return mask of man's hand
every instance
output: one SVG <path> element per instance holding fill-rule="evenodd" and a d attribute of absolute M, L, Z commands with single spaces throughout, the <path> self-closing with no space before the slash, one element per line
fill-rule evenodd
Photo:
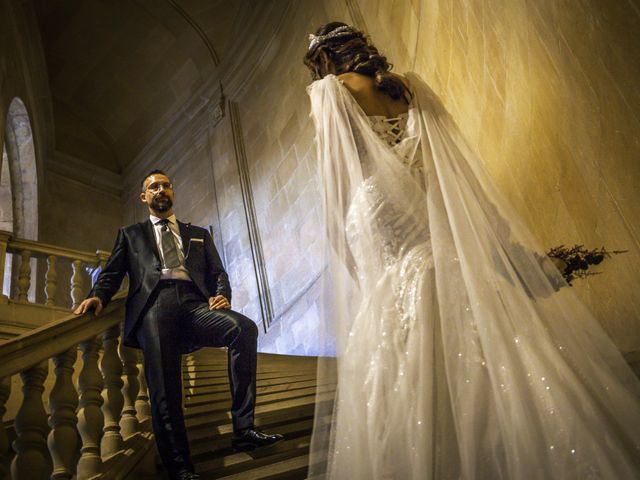
<path fill-rule="evenodd" d="M 209 306 L 209 310 L 226 309 L 230 309 L 231 306 L 227 298 L 222 295 L 218 295 L 214 297 L 209 297 L 208 302 Z"/>
<path fill-rule="evenodd" d="M 99 315 L 103 308 L 102 303 L 99 297 L 94 296 L 86 299 L 75 309 L 73 313 L 77 315 L 83 314 L 91 310 L 94 310 L 94 315 Z"/>

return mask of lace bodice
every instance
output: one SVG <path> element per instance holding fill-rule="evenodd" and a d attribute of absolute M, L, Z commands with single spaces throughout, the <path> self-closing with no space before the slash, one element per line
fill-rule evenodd
<path fill-rule="evenodd" d="M 405 172 L 400 168 L 393 168 L 393 175 L 381 175 L 377 173 L 368 176 L 359 187 L 352 200 L 345 222 L 347 242 L 352 252 L 356 264 L 371 262 L 374 257 L 379 259 L 379 264 L 382 268 L 400 264 L 414 247 L 428 243 L 428 221 L 422 209 L 421 199 L 424 194 L 422 158 L 415 150 L 415 142 L 406 136 L 409 113 L 404 113 L 392 118 L 383 116 L 366 116 L 375 134 L 390 146 L 399 164 L 403 164 L 408 168 Z M 361 145 L 363 164 L 367 165 L 368 149 Z M 356 131 L 355 137 L 357 146 L 363 141 Z M 363 241 L 366 237 L 371 243 Z"/>

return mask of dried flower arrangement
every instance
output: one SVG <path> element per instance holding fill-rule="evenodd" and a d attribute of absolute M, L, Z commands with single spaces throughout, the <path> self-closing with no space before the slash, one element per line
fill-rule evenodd
<path fill-rule="evenodd" d="M 629 250 L 621 250 L 607 251 L 604 247 L 591 250 L 587 250 L 583 245 L 575 245 L 571 248 L 561 245 L 552 248 L 547 252 L 547 256 L 553 259 L 561 261 L 560 265 L 556 264 L 561 271 L 563 276 L 569 285 L 573 285 L 571 282 L 577 278 L 586 278 L 587 276 L 600 274 L 601 272 L 588 271 L 591 266 L 600 264 L 606 258 L 627 252 Z"/>

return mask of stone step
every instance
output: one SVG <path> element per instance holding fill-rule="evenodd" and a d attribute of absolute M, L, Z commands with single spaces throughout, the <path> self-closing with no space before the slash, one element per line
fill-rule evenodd
<path fill-rule="evenodd" d="M 311 406 L 312 409 L 316 398 L 316 392 L 310 390 L 303 394 L 299 394 L 291 393 L 287 395 L 285 394 L 278 398 L 273 398 L 265 399 L 258 396 L 256 407 L 256 416 L 268 414 L 281 410 L 296 409 Z M 230 421 L 229 404 L 220 403 L 211 405 L 206 411 L 198 411 L 185 410 L 185 420 L 187 428 L 199 428 L 205 425 L 215 426 Z M 333 396 L 334 387 L 331 385 L 318 387 L 321 399 Z"/>
<path fill-rule="evenodd" d="M 187 376 L 183 377 L 183 384 L 186 388 L 194 390 L 195 393 L 200 393 L 203 389 L 224 387 L 228 389 L 228 375 L 226 373 L 222 376 L 214 378 L 208 378 L 197 376 Z M 258 374 L 257 379 L 258 384 L 269 381 L 283 383 L 290 380 L 303 379 L 315 379 L 317 374 L 313 373 L 302 372 L 302 373 L 295 372 L 288 374 L 280 374 L 276 373 L 264 374 Z"/>
<path fill-rule="evenodd" d="M 276 474 L 290 473 L 292 469 L 301 470 L 299 478 L 305 478 L 308 459 L 310 436 L 307 436 L 285 440 L 275 445 L 250 452 L 235 453 L 228 456 L 196 464 L 196 468 L 204 478 L 253 479 L 259 479 Z"/>
<path fill-rule="evenodd" d="M 261 374 L 290 375 L 297 372 L 302 373 L 308 373 L 315 374 L 317 368 L 313 365 L 307 367 L 303 366 L 298 367 L 288 366 L 285 371 L 281 365 L 276 365 L 272 366 L 257 367 L 257 375 Z M 199 365 L 192 365 L 187 368 L 182 369 L 184 375 L 189 375 L 195 372 L 204 377 L 211 378 L 216 378 L 225 377 L 227 374 L 226 358 L 223 367 L 218 369 L 210 368 L 206 368 Z"/>
<path fill-rule="evenodd" d="M 229 402 L 230 396 L 228 385 L 226 389 L 213 389 L 197 395 L 185 396 L 185 408 L 194 408 L 202 405 L 206 405 L 223 400 Z M 256 389 L 258 397 L 268 394 L 279 393 L 287 391 L 296 391 L 305 388 L 316 388 L 316 383 L 315 379 L 307 380 L 306 379 L 297 381 L 280 383 L 265 386 L 258 384 Z"/>
<path fill-rule="evenodd" d="M 257 395 L 257 406 L 272 402 L 280 401 L 287 399 L 305 397 L 311 395 L 315 395 L 316 391 L 316 386 L 302 388 L 286 388 L 283 390 L 272 393 L 265 393 Z M 200 414 L 206 415 L 210 411 L 222 408 L 226 409 L 230 407 L 230 397 L 228 393 L 220 393 L 211 396 L 216 399 L 209 403 L 204 403 L 186 408 L 185 411 L 188 415 L 193 416 Z"/>
<path fill-rule="evenodd" d="M 227 432 L 215 435 L 209 435 L 196 438 L 190 437 L 190 442 L 191 450 L 194 461 L 198 461 L 209 458 L 222 456 L 231 452 L 231 446 L 232 430 Z M 311 434 L 314 420 L 312 416 L 288 419 L 284 422 L 276 422 L 268 423 L 260 422 L 260 426 L 266 433 L 279 433 L 284 435 L 288 439 Z"/>
<path fill-rule="evenodd" d="M 313 418 L 315 409 L 313 404 L 298 406 L 260 414 L 255 419 L 255 423 L 256 427 L 269 431 L 276 429 L 289 423 Z M 212 438 L 222 435 L 231 435 L 233 431 L 230 415 L 226 422 L 222 422 L 216 425 L 206 424 L 195 426 L 188 429 L 188 434 L 190 441 L 197 442 L 207 438 Z M 319 405 L 323 405 L 322 401 Z"/>
<path fill-rule="evenodd" d="M 201 385 L 196 385 L 197 390 L 191 392 L 192 388 L 186 381 L 184 386 L 187 391 L 185 398 L 187 404 L 196 404 L 202 401 L 209 401 L 204 398 L 219 392 L 229 392 L 229 383 L 225 377 L 225 381 L 217 384 L 207 386 Z M 302 383 L 316 383 L 315 376 L 305 375 L 296 375 L 291 377 L 281 378 L 275 378 L 265 379 L 258 377 L 257 382 L 257 390 L 259 394 L 263 389 L 278 388 L 283 385 L 294 385 Z"/>
<path fill-rule="evenodd" d="M 289 357 L 281 355 L 259 354 L 257 380 L 256 427 L 268 433 L 282 433 L 286 439 L 275 445 L 250 452 L 236 452 L 230 447 L 233 430 L 229 409 L 231 403 L 228 379 L 226 349 L 203 349 L 186 358 L 183 367 L 183 385 L 185 393 L 185 418 L 193 461 L 196 468 L 203 478 L 292 480 L 306 478 L 309 446 L 314 422 L 314 413 L 317 400 L 323 405 L 334 397 L 335 385 L 317 385 L 316 376 L 317 359 L 308 357 Z M 160 471 L 157 478 L 163 478 L 164 473 Z"/>

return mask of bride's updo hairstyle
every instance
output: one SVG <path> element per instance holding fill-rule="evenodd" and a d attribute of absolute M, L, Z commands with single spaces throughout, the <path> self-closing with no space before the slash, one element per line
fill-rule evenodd
<path fill-rule="evenodd" d="M 311 71 L 313 80 L 318 80 L 333 72 L 327 71 L 322 55 L 327 56 L 335 66 L 336 74 L 355 72 L 374 78 L 376 87 L 381 91 L 395 100 L 402 98 L 405 90 L 404 84 L 389 72 L 392 66 L 368 40 L 362 32 L 344 23 L 338 22 L 331 22 L 322 26 L 313 34 L 309 36 L 310 43 L 309 49 L 304 58 L 304 63 Z"/>

